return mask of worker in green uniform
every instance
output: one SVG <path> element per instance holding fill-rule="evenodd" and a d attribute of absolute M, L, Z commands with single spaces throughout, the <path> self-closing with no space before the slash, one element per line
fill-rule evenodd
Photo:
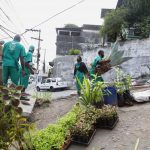
<path fill-rule="evenodd" d="M 82 62 L 82 59 L 79 55 L 77 58 L 77 63 L 75 64 L 74 71 L 74 77 L 76 78 L 76 82 L 77 92 L 79 96 L 81 93 L 81 89 L 80 85 L 78 81 L 79 80 L 81 84 L 83 84 L 84 76 L 89 74 L 88 71 L 88 70 L 84 62 Z"/>
<path fill-rule="evenodd" d="M 98 56 L 96 56 L 92 64 L 91 63 L 90 75 L 92 79 L 96 78 L 94 76 L 96 75 L 95 70 L 96 66 L 103 60 L 104 56 L 104 51 L 100 50 L 99 52 L 98 50 Z M 101 76 L 97 76 L 96 81 L 100 81 L 103 82 L 104 81 L 102 77 Z"/>
<path fill-rule="evenodd" d="M 20 73 L 20 85 L 22 85 L 24 87 L 22 91 L 23 92 L 25 92 L 25 90 L 28 86 L 30 74 L 34 74 L 34 72 L 32 66 L 32 59 L 33 55 L 32 57 L 35 48 L 34 47 L 32 44 L 29 48 L 29 50 L 24 58 L 24 64 L 25 62 L 24 71 L 25 72 L 24 76 Z M 21 71 L 20 72 L 22 72 L 22 67 L 21 69 L 20 67 Z"/>
<path fill-rule="evenodd" d="M 24 46 L 20 44 L 21 39 L 20 35 L 16 35 L 13 40 L 14 41 L 12 41 L 5 43 L 2 52 L 3 50 L 2 61 L 3 70 L 2 77 L 4 86 L 5 84 L 6 86 L 9 78 L 10 78 L 12 82 L 13 83 L 17 85 L 18 85 L 19 77 L 19 57 L 20 59 L 20 60 L 22 68 L 22 75 L 24 75 L 24 62 L 23 58 L 25 55 L 25 50 Z"/>

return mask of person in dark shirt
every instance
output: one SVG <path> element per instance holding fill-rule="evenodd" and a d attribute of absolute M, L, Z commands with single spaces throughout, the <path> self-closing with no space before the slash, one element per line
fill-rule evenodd
<path fill-rule="evenodd" d="M 84 62 L 82 62 L 82 60 L 81 56 L 78 56 L 77 59 L 77 63 L 75 64 L 74 71 L 74 77 L 76 78 L 76 82 L 77 92 L 79 96 L 81 93 L 81 89 L 80 85 L 78 81 L 79 80 L 82 85 L 83 83 L 84 77 L 85 75 L 89 75 L 88 69 L 87 68 Z"/>

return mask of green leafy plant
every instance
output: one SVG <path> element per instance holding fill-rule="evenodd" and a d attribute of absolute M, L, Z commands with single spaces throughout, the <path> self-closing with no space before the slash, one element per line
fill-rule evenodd
<path fill-rule="evenodd" d="M 56 124 L 50 124 L 47 128 L 37 131 L 33 133 L 32 134 L 31 142 L 33 146 L 37 150 L 47 150 L 54 149 L 61 150 L 64 144 L 65 145 L 70 139 L 70 131 L 73 126 L 77 121 L 78 118 L 76 117 L 80 116 L 79 114 L 83 111 L 82 107 L 78 104 L 76 104 L 69 113 L 68 113 L 64 116 L 58 120 Z"/>
<path fill-rule="evenodd" d="M 94 130 L 94 126 L 89 123 L 85 122 L 84 122 L 81 120 L 79 120 L 73 127 L 71 131 L 71 133 L 73 136 L 76 135 L 87 137 L 91 136 L 90 135 Z"/>
<path fill-rule="evenodd" d="M 117 90 L 118 91 L 116 92 L 121 94 L 125 92 L 126 91 L 130 91 L 131 87 L 131 76 L 130 75 L 126 75 L 120 68 L 116 68 L 115 70 L 116 72 L 116 76 L 115 85 Z"/>
<path fill-rule="evenodd" d="M 25 146 L 26 148 L 27 146 L 28 150 L 32 149 L 28 144 L 24 136 L 25 133 L 29 132 L 30 128 L 31 130 L 31 125 L 28 123 L 27 122 L 26 118 L 25 118 L 21 116 L 22 112 L 22 108 L 20 107 L 19 106 L 20 101 L 19 101 L 21 94 L 22 87 L 20 86 L 10 85 L 10 87 L 5 87 L 1 86 L 0 89 L 0 129 L 0 145 L 1 149 L 6 150 L 8 150 L 8 148 L 13 147 L 17 150 L 25 150 Z"/>
<path fill-rule="evenodd" d="M 80 50 L 76 49 L 70 49 L 68 55 L 78 55 L 82 52 Z"/>
<path fill-rule="evenodd" d="M 61 150 L 61 149 L 68 137 L 70 137 L 70 135 L 69 131 L 64 128 L 63 129 L 61 125 L 54 124 L 50 124 L 46 129 L 41 130 L 37 132 L 32 135 L 32 139 L 31 139 L 34 146 L 36 150 L 47 150 L 54 149 Z"/>
<path fill-rule="evenodd" d="M 51 98 L 52 94 L 49 92 L 35 92 L 35 93 L 32 97 L 36 99 L 36 103 L 39 107 L 40 106 L 45 103 L 50 103 L 51 99 L 52 101 L 52 96 Z"/>
<path fill-rule="evenodd" d="M 83 105 L 85 106 L 92 105 L 95 103 L 99 102 L 103 102 L 103 89 L 107 86 L 103 83 L 105 82 L 96 82 L 96 76 L 95 79 L 91 80 L 87 79 L 89 78 L 84 78 L 83 83 L 83 85 L 80 81 L 80 80 L 77 79 L 77 80 L 80 85 L 82 93 L 80 97 L 79 98 L 79 102 Z"/>
<path fill-rule="evenodd" d="M 58 124 L 60 125 L 67 130 L 70 130 L 75 123 L 76 123 L 77 119 L 77 113 L 76 113 L 72 111 L 71 111 L 68 113 L 63 117 L 58 120 Z"/>
<path fill-rule="evenodd" d="M 106 118 L 104 119 L 108 118 L 106 119 L 114 118 L 115 116 L 115 119 L 118 115 L 116 109 L 116 107 L 114 106 L 109 105 L 105 105 L 102 109 L 101 114 L 101 118 Z"/>

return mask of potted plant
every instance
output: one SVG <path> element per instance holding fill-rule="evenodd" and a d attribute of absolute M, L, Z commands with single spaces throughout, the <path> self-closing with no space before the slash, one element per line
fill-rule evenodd
<path fill-rule="evenodd" d="M 95 131 L 94 125 L 89 124 L 91 123 L 84 122 L 82 119 L 80 120 L 75 124 L 71 130 L 72 138 L 72 140 L 73 142 L 82 144 L 87 145 L 89 144 L 96 130 Z"/>
<path fill-rule="evenodd" d="M 117 90 L 117 95 L 118 105 L 119 107 L 123 107 L 125 104 L 124 94 L 123 96 L 125 89 L 124 91 L 124 86 L 123 82 L 117 81 L 115 82 L 115 86 Z"/>
<path fill-rule="evenodd" d="M 79 96 L 79 101 L 82 105 L 88 107 L 86 106 L 92 105 L 98 108 L 101 108 L 102 107 L 104 103 L 103 102 L 103 90 L 106 86 L 104 82 L 95 82 L 96 80 L 96 78 L 92 80 L 87 79 L 89 78 L 84 78 L 83 84 L 80 84 L 82 83 L 78 80 L 79 83 L 81 88 L 82 93 L 80 97 Z"/>
<path fill-rule="evenodd" d="M 125 89 L 124 93 L 123 94 L 125 101 L 125 103 L 131 106 L 133 105 L 134 98 L 131 94 L 130 92 L 131 88 L 131 76 L 130 75 L 126 75 L 125 77 L 124 75 L 123 81 Z"/>
<path fill-rule="evenodd" d="M 118 117 L 117 112 L 115 107 L 110 105 L 105 105 L 101 110 L 97 110 L 98 117 L 97 119 L 96 126 L 100 128 L 113 129 L 115 126 L 118 120 Z"/>
<path fill-rule="evenodd" d="M 32 138 L 31 138 L 33 146 L 34 146 L 36 150 L 65 150 L 63 149 L 67 148 L 68 144 L 71 140 L 70 136 L 70 132 L 62 127 L 61 125 L 55 124 L 51 124 L 46 128 L 38 131 L 33 134 L 32 133 Z"/>

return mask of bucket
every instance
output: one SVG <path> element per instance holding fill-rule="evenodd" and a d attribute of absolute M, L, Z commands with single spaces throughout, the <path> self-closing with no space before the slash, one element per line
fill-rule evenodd
<path fill-rule="evenodd" d="M 112 86 L 109 86 L 105 88 L 103 92 L 104 94 L 104 104 L 108 105 L 112 105 L 116 106 L 117 104 L 117 93 L 116 88 Z"/>

